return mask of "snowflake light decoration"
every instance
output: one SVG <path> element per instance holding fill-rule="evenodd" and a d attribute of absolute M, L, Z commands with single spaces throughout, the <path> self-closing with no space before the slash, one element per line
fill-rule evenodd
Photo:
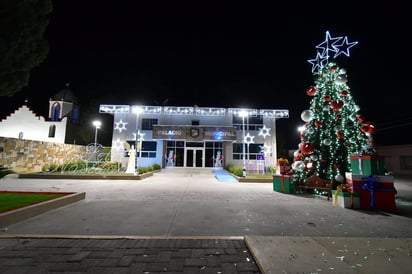
<path fill-rule="evenodd" d="M 312 73 L 318 73 L 319 69 L 320 71 L 324 65 L 327 64 L 330 56 L 329 54 L 330 52 L 334 53 L 333 58 L 335 58 L 342 54 L 343 54 L 349 57 L 349 49 L 356 45 L 359 42 L 348 42 L 347 36 L 343 37 L 342 36 L 336 37 L 332 37 L 327 30 L 325 40 L 316 46 L 317 51 L 315 59 L 309 59 L 308 61 L 312 66 Z"/>
<path fill-rule="evenodd" d="M 145 140 L 144 139 L 144 137 L 145 133 L 140 132 L 140 131 L 139 129 L 137 133 L 135 132 L 134 131 L 133 136 L 134 140 L 141 141 Z"/>
<path fill-rule="evenodd" d="M 258 135 L 260 136 L 264 136 L 263 137 L 265 140 L 266 136 L 271 136 L 269 132 L 271 128 L 267 128 L 266 125 L 263 125 L 263 128 L 260 128 Z"/>
<path fill-rule="evenodd" d="M 271 146 L 263 145 L 264 146 L 259 146 L 261 150 L 260 149 L 260 153 L 262 153 L 267 154 L 271 152 L 271 150 L 270 152 Z"/>
<path fill-rule="evenodd" d="M 123 144 L 118 137 L 117 139 L 112 142 L 113 144 L 113 148 L 114 146 L 117 151 L 118 151 L 122 149 L 123 148 L 122 144 Z"/>
<path fill-rule="evenodd" d="M 123 131 L 121 130 L 126 130 L 126 125 L 129 123 L 127 122 L 122 121 L 122 119 L 121 119 L 117 122 L 115 122 L 115 127 L 114 129 L 119 131 L 120 134 Z"/>
<path fill-rule="evenodd" d="M 248 145 L 255 142 L 254 141 L 253 139 L 255 138 L 255 136 L 251 136 L 249 132 L 248 132 L 246 136 L 244 138 L 244 143 L 248 144 Z"/>

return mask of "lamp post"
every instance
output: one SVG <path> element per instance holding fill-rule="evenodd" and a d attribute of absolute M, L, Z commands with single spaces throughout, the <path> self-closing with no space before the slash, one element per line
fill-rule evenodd
<path fill-rule="evenodd" d="M 305 126 L 300 126 L 297 128 L 300 134 L 300 136 L 299 136 L 302 140 L 302 135 L 305 130 Z"/>
<path fill-rule="evenodd" d="M 136 119 L 135 138 L 135 153 L 136 157 L 135 162 L 135 169 L 134 175 L 137 175 L 137 171 L 138 159 L 137 155 L 139 142 L 140 131 L 138 130 L 139 114 L 143 112 L 143 109 L 139 106 L 132 108 L 132 112 L 136 115 Z M 141 151 L 139 151 L 139 159 L 140 157 Z"/>
<path fill-rule="evenodd" d="M 101 123 L 101 122 L 97 120 L 93 121 L 93 123 L 95 127 L 95 131 L 94 142 L 94 147 L 95 161 L 97 161 L 97 134 L 99 127 L 100 129 Z"/>
<path fill-rule="evenodd" d="M 249 116 L 246 110 L 243 110 L 239 112 L 239 114 L 242 118 L 242 150 L 243 168 L 243 177 L 246 177 L 246 163 L 245 146 L 245 117 Z"/>

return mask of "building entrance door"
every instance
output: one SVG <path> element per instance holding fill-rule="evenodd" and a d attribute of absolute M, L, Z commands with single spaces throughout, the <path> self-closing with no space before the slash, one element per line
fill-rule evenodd
<path fill-rule="evenodd" d="M 203 155 L 204 153 L 204 149 L 202 148 L 187 148 L 186 151 L 186 167 L 204 167 L 204 159 Z"/>

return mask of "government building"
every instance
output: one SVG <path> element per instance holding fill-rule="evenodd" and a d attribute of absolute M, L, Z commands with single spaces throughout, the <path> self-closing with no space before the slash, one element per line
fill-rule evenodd
<path fill-rule="evenodd" d="M 114 118 L 111 154 L 111 161 L 120 162 L 126 166 L 131 150 L 137 159 L 137 166 L 143 167 L 158 164 L 163 168 L 175 167 L 180 168 L 192 167 L 201 168 L 210 168 L 223 167 L 229 164 L 242 167 L 249 171 L 257 171 L 262 170 L 269 165 L 273 166 L 277 157 L 276 128 L 276 119 L 289 118 L 289 111 L 284 109 L 219 108 L 215 107 L 180 106 L 148 106 L 126 105 L 100 105 L 99 112 L 112 114 Z"/>

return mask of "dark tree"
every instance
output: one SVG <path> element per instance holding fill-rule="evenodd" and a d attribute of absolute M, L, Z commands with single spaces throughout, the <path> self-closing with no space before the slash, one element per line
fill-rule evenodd
<path fill-rule="evenodd" d="M 21 91 L 23 87 L 28 85 L 31 70 L 40 64 L 46 59 L 49 49 L 48 42 L 44 36 L 49 20 L 48 16 L 53 10 L 52 0 L 0 0 L 0 96 L 11 96 Z"/>

